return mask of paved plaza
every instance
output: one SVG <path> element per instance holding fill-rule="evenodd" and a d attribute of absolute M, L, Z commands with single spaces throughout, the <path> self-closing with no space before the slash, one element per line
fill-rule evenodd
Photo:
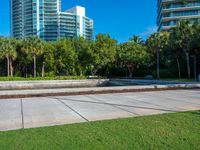
<path fill-rule="evenodd" d="M 0 99 L 0 131 L 28 128 L 48 126 L 77 123 L 100 120 L 123 118 L 157 114 L 177 112 L 193 110 L 200 110 L 200 90 L 170 90 L 168 91 L 140 92 L 126 93 L 104 94 L 89 95 L 69 96 L 61 96 L 43 97 L 16 99 Z"/>

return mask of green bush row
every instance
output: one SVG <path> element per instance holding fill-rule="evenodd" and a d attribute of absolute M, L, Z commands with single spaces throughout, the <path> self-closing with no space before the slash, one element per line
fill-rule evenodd
<path fill-rule="evenodd" d="M 54 77 L 37 77 L 35 78 L 31 77 L 27 78 L 19 77 L 0 77 L 0 81 L 24 81 L 39 80 L 79 80 L 88 79 L 88 77 L 86 76 L 58 76 Z"/>

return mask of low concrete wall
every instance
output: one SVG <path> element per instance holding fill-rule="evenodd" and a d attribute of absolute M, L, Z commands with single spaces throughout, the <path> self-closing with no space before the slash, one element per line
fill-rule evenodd
<path fill-rule="evenodd" d="M 108 85 L 109 80 L 105 79 L 101 79 L 97 80 L 56 80 L 38 81 L 6 81 L 0 82 L 0 90 L 14 90 L 31 89 L 43 89 L 60 88 L 69 88 L 86 87 L 99 87 Z"/>
<path fill-rule="evenodd" d="M 48 89 L 67 88 L 73 88 L 92 87 L 112 86 L 130 86 L 136 88 L 140 88 L 137 86 L 144 86 L 149 88 L 150 87 L 154 86 L 159 87 L 158 85 L 162 85 L 165 87 L 179 87 L 177 86 L 181 85 L 181 89 L 183 87 L 193 86 L 195 89 L 195 86 L 200 87 L 199 86 L 200 84 L 197 85 L 198 84 L 192 83 L 167 81 L 151 80 L 143 80 L 123 79 L 110 79 L 112 80 L 106 79 L 90 79 L 88 80 L 60 80 L 34 81 L 4 81 L 0 82 L 0 91 L 5 90 L 11 90 L 40 89 Z M 110 87 L 111 89 L 114 87 Z M 103 88 L 106 89 L 106 87 Z"/>
<path fill-rule="evenodd" d="M 195 84 L 191 82 L 181 82 L 171 81 L 155 80 L 145 80 L 129 79 L 112 79 L 109 81 L 109 85 L 118 86 L 116 85 L 120 86 L 133 85 L 162 85 L 177 84 Z"/>
<path fill-rule="evenodd" d="M 200 73 L 198 76 L 198 82 L 200 82 Z"/>

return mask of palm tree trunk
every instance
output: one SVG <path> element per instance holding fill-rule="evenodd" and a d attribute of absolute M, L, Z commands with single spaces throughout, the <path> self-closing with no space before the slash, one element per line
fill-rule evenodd
<path fill-rule="evenodd" d="M 157 79 L 160 79 L 160 52 L 158 48 L 157 51 Z"/>
<path fill-rule="evenodd" d="M 197 81 L 197 77 L 196 64 L 197 64 L 196 60 L 196 56 L 194 56 L 194 77 L 195 81 Z"/>
<path fill-rule="evenodd" d="M 34 55 L 33 57 L 34 63 L 34 67 L 33 65 L 34 71 L 34 79 L 36 76 L 36 55 Z"/>
<path fill-rule="evenodd" d="M 28 75 L 27 70 L 27 65 L 25 68 L 25 76 L 27 79 Z"/>
<path fill-rule="evenodd" d="M 9 78 L 10 74 L 10 61 L 8 56 L 6 57 L 7 61 L 7 75 Z"/>
<path fill-rule="evenodd" d="M 187 66 L 188 77 L 190 80 L 191 76 L 191 72 L 190 65 L 189 54 L 190 53 L 186 52 L 186 56 Z"/>
<path fill-rule="evenodd" d="M 180 65 L 179 59 L 177 57 L 176 61 L 177 59 L 177 64 L 179 76 L 179 79 L 181 79 L 181 76 Z"/>
<path fill-rule="evenodd" d="M 25 66 L 23 66 L 22 71 L 23 77 L 25 77 Z"/>
<path fill-rule="evenodd" d="M 43 61 L 42 70 L 42 77 L 46 76 L 45 75 L 45 65 Z"/>
<path fill-rule="evenodd" d="M 13 69 L 12 60 L 10 58 L 10 76 L 13 77 Z"/>

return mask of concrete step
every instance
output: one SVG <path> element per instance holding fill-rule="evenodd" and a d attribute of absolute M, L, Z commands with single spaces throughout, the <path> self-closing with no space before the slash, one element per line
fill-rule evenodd
<path fill-rule="evenodd" d="M 54 89 L 56 88 L 50 89 L 36 89 L 16 90 L 0 90 L 0 99 L 11 98 L 16 98 L 33 97 L 52 96 L 58 96 L 75 95 L 94 94 L 114 93 L 132 92 L 151 91 L 167 90 L 184 89 L 198 89 L 200 88 L 200 84 L 171 84 L 167 85 L 156 85 L 136 86 L 126 86 L 106 87 L 98 87 L 78 88 L 60 88 Z"/>

